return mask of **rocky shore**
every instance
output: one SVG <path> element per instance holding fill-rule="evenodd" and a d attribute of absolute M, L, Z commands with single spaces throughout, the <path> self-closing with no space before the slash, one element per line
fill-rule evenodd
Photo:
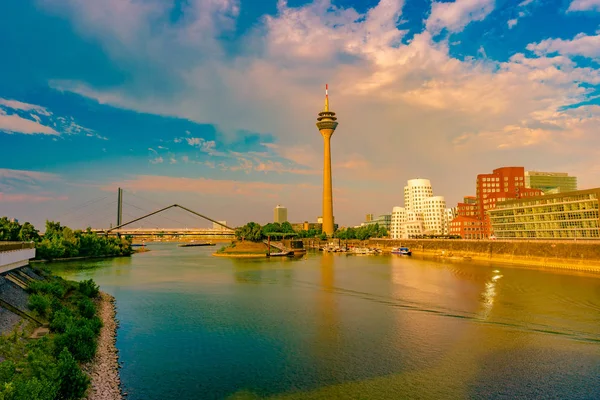
<path fill-rule="evenodd" d="M 86 400 L 122 400 L 123 398 L 120 387 L 118 356 L 115 345 L 117 324 L 115 317 L 116 313 L 115 301 L 114 297 L 101 291 L 98 306 L 98 313 L 103 323 L 98 342 L 98 349 L 95 358 L 85 367 L 85 371 L 91 376 L 91 383 Z"/>

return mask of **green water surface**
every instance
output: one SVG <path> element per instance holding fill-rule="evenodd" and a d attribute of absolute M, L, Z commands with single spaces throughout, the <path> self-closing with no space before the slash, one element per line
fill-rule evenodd
<path fill-rule="evenodd" d="M 124 258 L 50 265 L 58 275 L 77 280 L 94 278 L 104 291 L 116 296 L 120 323 L 117 344 L 120 353 L 122 385 L 130 400 L 239 399 L 270 398 L 295 399 L 600 399 L 600 276 L 518 268 L 477 263 L 442 262 L 398 256 L 363 256 L 311 253 L 300 259 L 237 260 L 211 257 L 214 248 L 196 247 L 180 248 L 173 244 L 150 244 L 151 251 Z"/>

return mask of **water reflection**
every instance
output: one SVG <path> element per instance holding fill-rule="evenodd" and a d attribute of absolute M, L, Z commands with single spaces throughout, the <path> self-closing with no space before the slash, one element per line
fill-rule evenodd
<path fill-rule="evenodd" d="M 121 323 L 118 344 L 123 363 L 122 379 L 132 400 L 155 398 L 167 400 L 206 398 L 220 399 L 245 390 L 263 397 L 282 395 L 287 399 L 382 398 L 492 398 L 506 393 L 506 397 L 535 398 L 593 398 L 600 388 L 600 279 L 469 263 L 441 263 L 417 258 L 341 256 L 337 254 L 310 254 L 303 259 L 239 260 L 215 258 L 201 248 L 180 249 L 174 246 L 157 245 L 155 250 L 129 258 L 87 262 L 62 269 L 62 274 L 75 279 L 93 278 L 106 290 L 116 295 Z"/>
<path fill-rule="evenodd" d="M 493 306 L 495 298 L 497 294 L 497 287 L 498 281 L 504 276 L 501 275 L 499 270 L 493 270 L 494 274 L 488 282 L 486 283 L 484 292 L 482 294 L 482 304 L 481 319 L 487 320 L 489 316 Z"/>

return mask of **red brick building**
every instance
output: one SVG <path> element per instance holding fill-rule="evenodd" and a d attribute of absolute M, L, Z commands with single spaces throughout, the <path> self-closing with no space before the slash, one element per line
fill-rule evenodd
<path fill-rule="evenodd" d="M 459 215 L 450 222 L 449 227 L 449 235 L 458 235 L 465 239 L 482 239 L 486 237 L 483 228 L 483 222 L 476 218 L 477 217 Z"/>
<path fill-rule="evenodd" d="M 477 207 L 477 217 L 483 224 L 483 230 L 485 237 L 489 237 L 492 233 L 487 211 L 496 208 L 497 202 L 525 197 L 539 196 L 543 195 L 543 191 L 536 189 L 530 189 L 525 187 L 525 174 L 524 167 L 504 167 L 493 170 L 492 174 L 481 174 L 477 175 L 476 193 Z"/>
<path fill-rule="evenodd" d="M 477 208 L 477 198 L 474 196 L 465 196 L 463 202 L 457 204 L 457 216 L 475 217 L 478 215 Z"/>
<path fill-rule="evenodd" d="M 476 196 L 464 196 L 464 202 L 457 204 L 457 217 L 450 223 L 449 234 L 458 235 L 466 239 L 481 239 L 488 238 L 492 234 L 490 221 L 487 211 L 496 208 L 496 204 L 503 201 L 543 195 L 542 190 L 526 188 L 524 167 L 504 167 L 493 170 L 491 174 L 477 174 L 476 191 Z"/>

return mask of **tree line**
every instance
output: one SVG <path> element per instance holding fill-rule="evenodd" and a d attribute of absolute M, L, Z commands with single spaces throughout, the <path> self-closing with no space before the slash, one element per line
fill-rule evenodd
<path fill-rule="evenodd" d="M 292 225 L 288 222 L 280 223 L 269 223 L 263 226 L 254 222 L 250 222 L 245 225 L 235 230 L 235 235 L 238 240 L 246 240 L 258 242 L 264 240 L 268 237 L 275 238 L 288 238 L 292 237 L 303 238 L 318 238 L 325 241 L 328 237 L 321 230 L 311 229 L 307 231 L 303 230 L 297 232 L 293 230 Z M 386 228 L 377 224 L 364 226 L 356 228 L 343 228 L 338 230 L 334 233 L 333 237 L 345 240 L 357 239 L 360 240 L 366 240 L 372 238 L 377 238 L 386 237 L 388 233 Z"/>
<path fill-rule="evenodd" d="M 378 238 L 387 237 L 388 235 L 387 229 L 383 226 L 379 226 L 376 222 L 375 224 L 367 225 L 355 228 L 350 227 L 337 230 L 334 234 L 334 237 L 344 240 L 353 240 L 351 239 L 366 240 L 372 238 Z"/>
<path fill-rule="evenodd" d="M 45 230 L 43 236 L 29 221 L 21 225 L 16 221 L 12 221 L 3 216 L 0 220 L 0 241 L 34 241 L 36 248 L 36 258 L 50 260 L 58 258 L 83 257 L 106 256 L 124 256 L 132 254 L 131 242 L 130 238 L 121 238 L 95 235 L 89 227 L 85 230 L 74 230 L 65 226 L 61 226 L 59 222 L 46 221 Z"/>

